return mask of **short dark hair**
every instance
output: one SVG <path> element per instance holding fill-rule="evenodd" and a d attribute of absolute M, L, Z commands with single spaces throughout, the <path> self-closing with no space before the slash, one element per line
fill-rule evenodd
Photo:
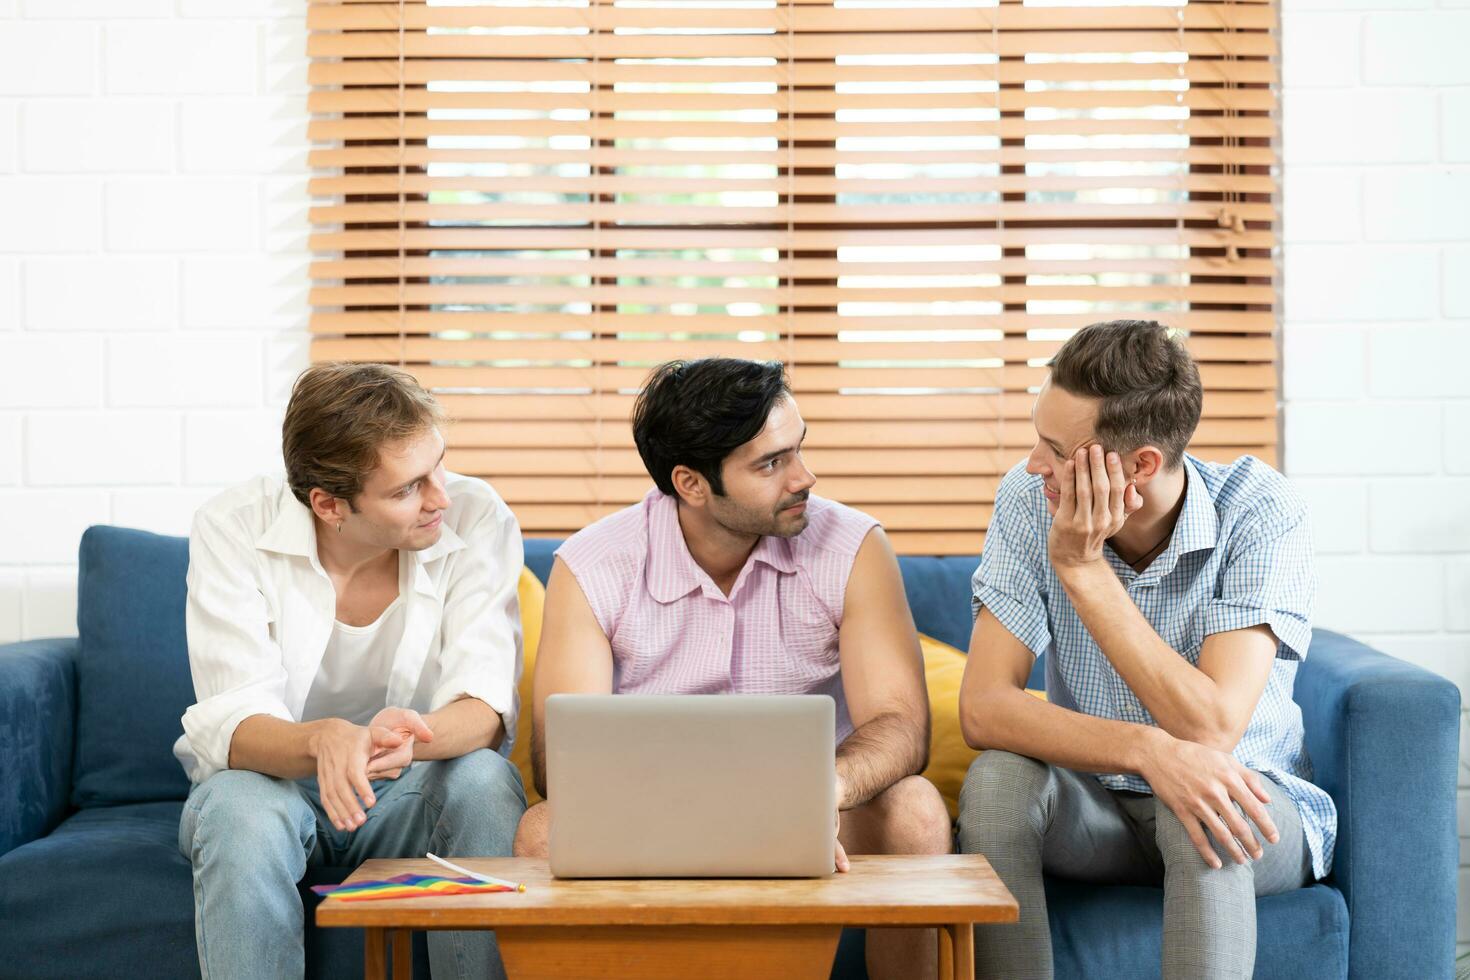
<path fill-rule="evenodd" d="M 314 487 L 347 501 L 352 509 L 367 477 L 379 466 L 379 448 L 444 423 L 444 414 L 429 392 L 422 388 L 413 376 L 399 369 L 376 363 L 329 362 L 310 366 L 296 378 L 283 422 L 283 455 L 288 483 L 297 499 L 310 506 L 310 492 Z"/>
<path fill-rule="evenodd" d="M 636 400 L 632 419 L 635 444 L 649 474 L 663 494 L 676 496 L 671 474 L 675 467 L 682 464 L 704 476 L 714 493 L 723 497 L 722 463 L 733 451 L 761 433 L 774 403 L 791 394 L 782 363 L 728 358 L 708 358 L 690 361 L 674 360 L 655 367 Z"/>
<path fill-rule="evenodd" d="M 1157 446 L 1164 452 L 1166 469 L 1181 465 L 1185 449 L 1201 419 L 1202 387 L 1197 366 L 1182 342 L 1167 328 L 1155 321 L 1116 320 L 1089 325 L 1067 340 L 1051 363 L 1051 382 L 1071 394 L 1100 400 L 1094 434 L 1107 449 L 1124 453 L 1148 444 Z"/>

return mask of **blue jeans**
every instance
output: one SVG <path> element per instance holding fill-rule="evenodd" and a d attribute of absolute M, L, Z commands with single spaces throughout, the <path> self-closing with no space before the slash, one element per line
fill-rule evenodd
<path fill-rule="evenodd" d="M 304 910 L 296 887 L 309 865 L 355 866 L 370 858 L 422 857 L 427 850 L 449 857 L 509 856 L 518 822 L 527 805 L 518 770 L 507 760 L 491 750 L 478 750 L 452 760 L 414 762 L 398 779 L 373 782 L 376 805 L 365 811 L 366 821 L 356 832 L 338 832 L 322 810 L 315 779 L 292 781 L 243 770 L 224 770 L 192 789 L 181 816 L 179 846 L 193 867 L 196 938 L 202 978 L 287 977 L 304 976 Z M 435 978 L 504 976 L 493 932 L 430 932 L 430 966 Z"/>

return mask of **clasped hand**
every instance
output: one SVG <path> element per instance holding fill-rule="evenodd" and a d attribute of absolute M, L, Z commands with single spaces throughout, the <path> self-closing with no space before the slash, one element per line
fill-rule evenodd
<path fill-rule="evenodd" d="M 1060 502 L 1048 536 L 1050 560 L 1058 567 L 1077 566 L 1100 560 L 1104 543 L 1120 531 L 1129 517 L 1143 506 L 1143 500 L 1134 483 L 1125 477 L 1119 455 L 1114 452 L 1105 453 L 1100 445 L 1095 444 L 1079 448 L 1055 475 L 1059 484 Z"/>
<path fill-rule="evenodd" d="M 377 779 L 395 779 L 412 760 L 415 741 L 432 741 L 433 732 L 417 711 L 391 706 L 382 710 L 365 726 L 334 718 L 314 739 L 319 793 L 324 811 L 337 830 L 350 831 L 360 828 L 367 818 L 364 812 L 376 803 L 370 781 Z"/>

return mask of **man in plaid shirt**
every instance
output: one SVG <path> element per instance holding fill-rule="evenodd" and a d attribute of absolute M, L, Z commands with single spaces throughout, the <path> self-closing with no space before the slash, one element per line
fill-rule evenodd
<path fill-rule="evenodd" d="M 1227 465 L 1209 464 L 1184 452 L 1201 416 L 1202 392 L 1197 368 L 1182 344 L 1157 322 L 1113 321 L 1082 329 L 1058 353 L 1032 411 L 1038 441 L 1026 460 L 1003 478 L 973 588 L 976 619 L 961 696 L 961 721 L 967 743 L 986 750 L 971 766 L 960 801 L 960 849 L 985 854 L 1021 903 L 1020 924 L 977 927 L 977 977 L 1051 978 L 1052 956 L 1042 874 L 1096 882 L 1163 885 L 1163 977 L 1249 978 L 1255 959 L 1255 898 L 1301 886 L 1329 872 L 1337 817 L 1330 796 L 1313 784 L 1299 709 L 1291 698 L 1297 664 L 1307 654 L 1315 580 L 1305 506 L 1283 476 L 1250 455 Z M 1035 657 L 1046 653 L 1047 704 L 1023 693 Z"/>

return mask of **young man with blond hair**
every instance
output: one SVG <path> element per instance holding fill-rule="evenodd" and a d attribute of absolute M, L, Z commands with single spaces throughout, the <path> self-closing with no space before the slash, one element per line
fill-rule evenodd
<path fill-rule="evenodd" d="M 919 646 L 894 554 L 879 523 L 863 513 L 811 494 L 816 479 L 801 456 L 806 430 L 780 364 L 712 358 L 664 364 L 654 371 L 634 407 L 633 430 L 638 450 L 655 485 L 641 502 L 599 521 L 570 538 L 558 551 L 549 582 L 535 676 L 533 759 L 538 788 L 545 792 L 544 710 L 547 697 L 560 692 L 698 694 L 826 694 L 836 702 L 837 870 L 848 870 L 846 852 L 948 854 L 952 848 L 950 819 L 937 789 L 921 776 L 928 750 L 929 714 Z M 876 930 L 868 933 L 869 973 L 878 978 L 934 976 L 937 945 L 931 930 Z M 516 838 L 517 854 L 546 854 L 549 808 L 540 804 L 528 811 Z"/>
<path fill-rule="evenodd" d="M 1202 391 L 1197 368 L 1181 342 L 1155 322 L 1115 321 L 1088 326 L 1063 345 L 1034 404 L 1035 448 L 1002 480 L 973 588 L 975 623 L 961 695 L 961 724 L 967 743 L 984 751 L 971 767 L 960 800 L 959 835 L 962 851 L 984 853 L 1021 904 L 1018 925 L 976 927 L 977 978 L 1050 979 L 1053 967 L 1043 876 L 1164 887 L 1162 974 L 1166 980 L 1251 977 L 1254 966 L 1256 897 L 1297 888 L 1329 873 L 1337 820 L 1332 800 L 1312 779 L 1293 687 L 1297 666 L 1308 650 L 1315 581 L 1306 511 L 1299 495 L 1277 471 L 1250 455 L 1225 465 L 1206 463 L 1184 451 L 1201 417 Z M 1023 693 L 1034 659 L 1045 652 L 1049 704 Z"/>
<path fill-rule="evenodd" d="M 517 710 L 515 691 L 522 653 L 516 588 L 523 561 L 519 527 L 507 507 L 485 482 L 445 472 L 441 412 L 431 397 L 405 372 L 374 364 L 323 364 L 304 371 L 294 386 L 283 427 L 284 480 L 264 476 L 222 493 L 198 510 L 191 535 L 186 618 L 188 649 L 197 702 L 186 711 L 175 753 L 194 784 L 180 820 L 180 848 L 193 865 L 198 955 L 203 977 L 303 976 L 303 910 L 296 886 L 310 864 L 355 865 L 371 857 L 420 857 L 427 851 L 473 856 L 508 855 L 526 799 L 516 770 L 507 760 Z M 435 977 L 484 977 L 501 971 L 492 933 L 432 932 L 428 948 Z"/>

